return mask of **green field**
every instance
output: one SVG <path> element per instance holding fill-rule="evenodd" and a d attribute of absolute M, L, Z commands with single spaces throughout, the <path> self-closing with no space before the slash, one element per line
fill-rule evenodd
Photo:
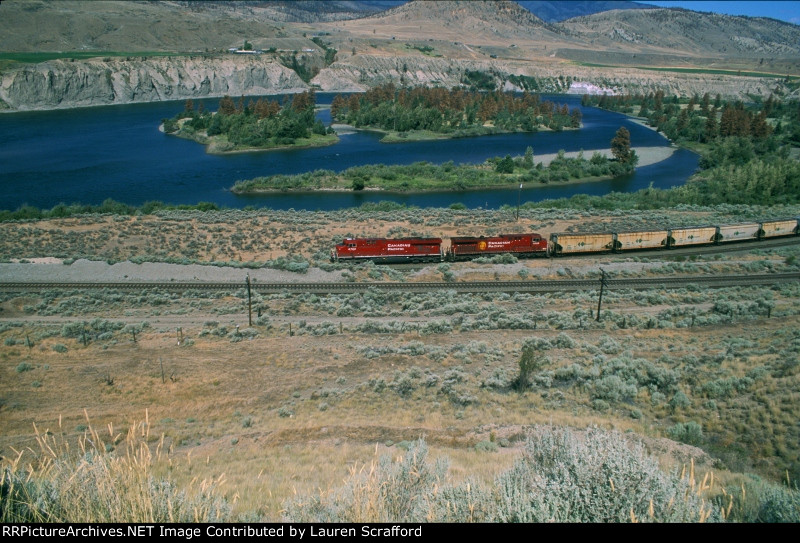
<path fill-rule="evenodd" d="M 777 73 L 759 72 L 735 70 L 719 69 L 691 68 L 667 67 L 626 66 L 577 62 L 579 66 L 606 68 L 628 67 L 637 69 L 664 72 L 687 73 L 724 75 L 735 75 L 751 77 L 774 78 L 796 78 L 799 76 Z"/>

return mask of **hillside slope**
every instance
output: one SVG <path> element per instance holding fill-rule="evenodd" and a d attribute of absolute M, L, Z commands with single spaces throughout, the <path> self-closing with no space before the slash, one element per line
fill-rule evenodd
<path fill-rule="evenodd" d="M 25 65 L 11 55 L 0 64 L 0 109 L 31 109 L 266 92 L 288 92 L 308 87 L 280 66 L 286 66 L 325 91 L 361 90 L 390 81 L 400 85 L 470 85 L 468 71 L 481 71 L 490 75 L 499 88 L 568 92 L 575 81 L 578 89 L 595 88 L 599 92 L 633 92 L 663 90 L 670 94 L 716 94 L 741 99 L 748 94 L 789 93 L 784 74 L 800 74 L 800 27 L 770 19 L 725 16 L 674 9 L 617 10 L 571 19 L 561 23 L 547 23 L 511 0 L 438 1 L 414 0 L 360 19 L 310 23 L 289 22 L 326 5 L 331 17 L 355 13 L 369 3 L 374 10 L 397 2 L 348 2 L 209 2 L 181 1 L 149 2 L 6 0 L 0 6 L 0 52 L 53 51 L 128 55 L 85 61 L 50 61 L 42 65 Z M 246 39 L 256 49 L 271 51 L 252 62 L 227 53 L 229 48 L 242 45 Z M 641 70 L 653 67 L 734 70 L 729 74 L 692 74 Z M 152 52 L 178 52 L 187 55 L 156 63 Z M 775 77 L 736 77 L 736 70 L 775 73 Z M 537 79 L 524 85 L 511 80 L 521 75 Z M 199 70 L 205 74 L 198 82 L 190 74 Z M 187 75 L 165 77 L 161 72 Z M 148 56 L 148 63 L 135 59 Z"/>
<path fill-rule="evenodd" d="M 222 50 L 242 44 L 245 38 L 259 46 L 253 39 L 279 39 L 296 35 L 265 16 L 264 10 L 243 4 L 232 10 L 230 3 L 217 4 L 212 2 L 197 5 L 175 2 L 110 1 L 106 0 L 91 1 L 65 0 L 54 2 L 39 0 L 5 0 L 0 5 L 0 51 L 30 52 L 43 51 L 97 51 L 150 52 L 155 51 L 176 52 Z"/>
<path fill-rule="evenodd" d="M 710 55 L 751 58 L 768 56 L 800 60 L 800 26 L 773 19 L 703 13 L 675 8 L 669 9 L 635 10 L 616 10 L 572 19 L 561 23 L 562 27 L 585 42 L 593 42 L 605 48 L 623 47 L 630 50 L 646 51 L 652 49 L 698 55 Z"/>

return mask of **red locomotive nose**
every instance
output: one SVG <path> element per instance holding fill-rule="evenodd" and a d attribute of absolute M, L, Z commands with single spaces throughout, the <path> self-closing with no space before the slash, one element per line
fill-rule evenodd
<path fill-rule="evenodd" d="M 407 238 L 397 239 L 375 238 L 355 238 L 344 240 L 342 245 L 336 246 L 337 252 L 337 260 L 371 260 L 377 263 L 396 263 L 414 261 L 433 262 L 442 261 L 441 245 L 443 241 L 439 238 Z"/>

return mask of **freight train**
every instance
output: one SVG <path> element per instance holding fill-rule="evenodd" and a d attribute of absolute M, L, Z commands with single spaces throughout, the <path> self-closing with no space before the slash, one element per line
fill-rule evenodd
<path fill-rule="evenodd" d="M 503 234 L 496 236 L 462 237 L 451 237 L 447 246 L 441 238 L 347 238 L 333 248 L 330 260 L 342 262 L 371 260 L 377 263 L 434 262 L 468 260 L 484 256 L 510 254 L 519 257 L 549 257 L 562 255 L 592 253 L 619 253 L 636 250 L 650 250 L 702 245 L 716 245 L 736 242 L 753 241 L 800 234 L 800 218 L 711 226 L 671 228 L 659 230 L 598 233 L 551 233 L 549 240 L 537 233 L 515 234 Z"/>

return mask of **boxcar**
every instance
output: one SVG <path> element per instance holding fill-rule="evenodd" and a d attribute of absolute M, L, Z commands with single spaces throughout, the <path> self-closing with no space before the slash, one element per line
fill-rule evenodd
<path fill-rule="evenodd" d="M 756 240 L 759 238 L 759 234 L 761 227 L 759 223 L 742 223 L 744 224 L 726 225 L 719 226 L 717 237 L 717 241 L 721 243 L 730 242 L 752 240 Z"/>
<path fill-rule="evenodd" d="M 550 236 L 552 254 L 556 255 L 589 252 L 604 252 L 613 250 L 614 246 L 614 234 L 610 233 L 594 234 L 562 233 L 555 233 Z"/>
<path fill-rule="evenodd" d="M 540 255 L 547 256 L 548 241 L 535 232 L 530 234 L 504 234 L 494 237 L 451 237 L 451 245 L 447 255 L 450 260 L 461 260 L 488 255 L 508 253 L 523 257 Z"/>
<path fill-rule="evenodd" d="M 615 250 L 625 251 L 626 250 L 635 250 L 661 248 L 667 247 L 666 246 L 669 235 L 667 230 L 662 230 L 658 231 L 620 232 L 615 234 Z"/>
<path fill-rule="evenodd" d="M 669 247 L 676 247 L 692 245 L 697 245 L 714 243 L 717 237 L 717 226 L 708 226 L 706 227 L 700 227 L 678 228 L 669 230 Z"/>
<path fill-rule="evenodd" d="M 796 219 L 787 220 L 779 220 L 765 221 L 761 223 L 761 238 L 769 238 L 797 234 L 798 232 L 798 220 Z"/>
<path fill-rule="evenodd" d="M 330 259 L 339 261 L 356 260 L 370 260 L 380 263 L 395 263 L 413 261 L 441 261 L 443 256 L 441 248 L 442 242 L 441 238 L 414 238 L 396 239 L 374 238 L 369 239 L 359 238 L 347 238 L 340 244 L 336 245 Z"/>

